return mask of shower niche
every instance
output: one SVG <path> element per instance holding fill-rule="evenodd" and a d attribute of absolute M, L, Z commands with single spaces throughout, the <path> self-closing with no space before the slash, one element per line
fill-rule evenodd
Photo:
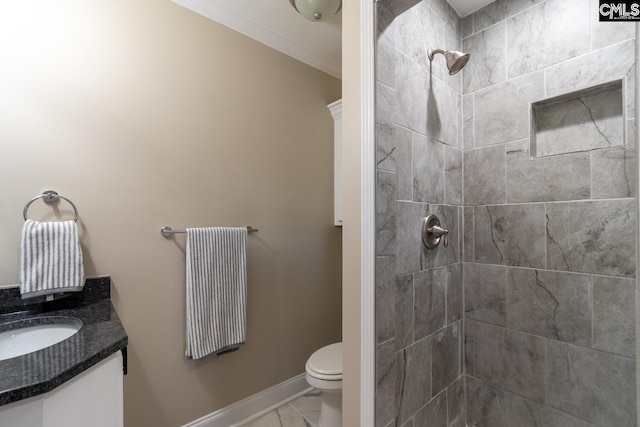
<path fill-rule="evenodd" d="M 531 104 L 531 126 L 530 151 L 532 157 L 544 157 L 607 148 L 624 145 L 626 138 L 625 78 L 621 78 L 613 81 L 593 86 L 569 93 L 535 102 Z"/>

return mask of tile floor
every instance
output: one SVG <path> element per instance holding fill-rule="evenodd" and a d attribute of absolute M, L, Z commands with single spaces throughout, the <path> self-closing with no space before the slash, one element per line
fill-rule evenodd
<path fill-rule="evenodd" d="M 320 392 L 314 390 L 274 410 L 251 422 L 241 427 L 318 427 L 321 401 Z"/>

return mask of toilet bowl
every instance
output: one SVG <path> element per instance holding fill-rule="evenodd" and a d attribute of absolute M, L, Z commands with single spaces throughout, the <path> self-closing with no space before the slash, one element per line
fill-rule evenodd
<path fill-rule="evenodd" d="M 321 392 L 321 397 L 322 401 L 321 405 L 319 427 L 342 427 L 342 343 L 335 343 L 321 348 L 312 354 L 306 363 L 305 369 L 307 382 Z"/>

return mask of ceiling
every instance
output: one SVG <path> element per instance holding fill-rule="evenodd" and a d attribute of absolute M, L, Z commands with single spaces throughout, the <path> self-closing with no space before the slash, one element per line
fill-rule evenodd
<path fill-rule="evenodd" d="M 341 12 L 323 22 L 312 22 L 299 15 L 287 0 L 172 0 L 172 1 L 273 48 L 338 78 L 341 78 Z M 494 0 L 449 0 L 450 4 L 460 16 L 466 16 Z"/>

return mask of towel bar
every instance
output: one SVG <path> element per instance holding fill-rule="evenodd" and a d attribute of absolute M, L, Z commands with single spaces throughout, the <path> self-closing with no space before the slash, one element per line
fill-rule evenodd
<path fill-rule="evenodd" d="M 77 222 L 78 218 L 78 210 L 74 203 L 66 197 L 60 195 L 55 191 L 51 190 L 47 190 L 40 195 L 35 197 L 26 204 L 23 210 L 23 215 L 25 222 L 28 218 L 27 213 L 30 206 L 33 202 L 41 198 L 48 204 L 54 203 L 61 199 L 65 200 L 71 205 L 73 209 L 75 214 L 74 221 Z"/>
<path fill-rule="evenodd" d="M 181 233 L 186 233 L 186 230 L 173 230 L 170 226 L 166 226 L 161 229 L 161 232 L 162 236 L 167 237 L 171 236 L 172 234 Z M 259 230 L 252 227 L 251 226 L 247 226 L 247 232 L 249 233 L 258 232 Z"/>

